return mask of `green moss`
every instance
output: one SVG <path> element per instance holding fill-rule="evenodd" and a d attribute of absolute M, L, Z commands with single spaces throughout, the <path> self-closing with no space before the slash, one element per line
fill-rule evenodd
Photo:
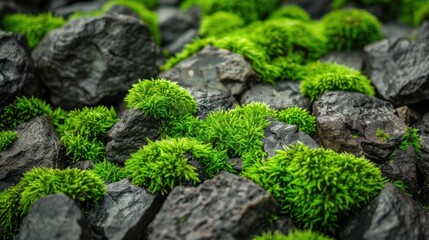
<path fill-rule="evenodd" d="M 198 137 L 201 132 L 204 131 L 204 122 L 197 117 L 190 115 L 185 115 L 174 119 L 174 121 L 169 121 L 165 123 L 162 127 L 161 131 L 161 134 L 171 138 L 175 138 L 188 137 L 194 138 Z"/>
<path fill-rule="evenodd" d="M 138 2 L 136 3 L 142 4 L 147 8 L 151 10 L 157 9 L 156 8 L 159 4 L 159 0 L 127 0 L 129 1 Z"/>
<path fill-rule="evenodd" d="M 390 139 L 390 134 L 387 133 L 380 129 L 377 129 L 376 131 L 376 135 L 380 140 L 380 141 L 384 142 Z"/>
<path fill-rule="evenodd" d="M 99 177 L 106 183 L 111 183 L 119 181 L 127 178 L 127 176 L 123 168 L 105 159 L 103 162 L 98 163 L 94 164 L 94 168 L 92 170 L 93 173 Z"/>
<path fill-rule="evenodd" d="M 414 13 L 413 22 L 411 23 L 415 26 L 417 26 L 420 24 L 425 20 L 429 20 L 429 2 L 422 3 L 419 7 Z"/>
<path fill-rule="evenodd" d="M 398 149 L 405 150 L 410 147 L 413 147 L 414 151 L 417 156 L 420 156 L 421 152 L 421 145 L 422 139 L 419 135 L 419 129 L 413 128 L 407 128 L 405 133 L 402 137 L 401 142 Z"/>
<path fill-rule="evenodd" d="M 0 131 L 0 152 L 6 150 L 10 145 L 12 143 L 17 139 L 17 133 L 12 131 Z"/>
<path fill-rule="evenodd" d="M 381 25 L 377 18 L 370 13 L 364 10 L 352 9 L 345 9 L 341 10 L 333 11 L 323 17 L 325 36 L 329 39 L 328 46 L 330 50 L 340 50 L 361 49 L 366 45 L 382 39 Z"/>
<path fill-rule="evenodd" d="M 202 20 L 199 31 L 200 35 L 206 37 L 219 37 L 231 32 L 244 26 L 245 24 L 244 20 L 240 17 L 232 13 L 224 12 L 218 12 L 208 16 L 204 17 Z"/>
<path fill-rule="evenodd" d="M 260 236 L 255 236 L 257 237 L 252 238 L 252 240 L 334 240 L 319 233 L 308 231 L 295 231 L 291 232 L 286 235 L 283 234 L 277 231 L 276 232 L 270 233 L 265 233 Z"/>
<path fill-rule="evenodd" d="M 65 23 L 64 18 L 53 16 L 50 12 L 45 14 L 36 15 L 16 14 L 12 14 L 4 16 L 1 20 L 0 28 L 4 30 L 21 34 L 27 37 L 29 48 L 35 48 L 47 33 L 54 29 L 62 27 Z"/>
<path fill-rule="evenodd" d="M 276 117 L 277 120 L 280 121 L 290 124 L 297 125 L 299 129 L 299 131 L 302 131 L 308 134 L 312 134 L 315 133 L 316 129 L 316 118 L 307 110 L 297 107 L 292 107 L 279 111 Z"/>
<path fill-rule="evenodd" d="M 214 150 L 208 145 L 202 144 L 195 139 L 189 138 L 180 138 L 178 139 L 166 139 L 150 143 L 131 155 L 131 158 L 125 162 L 125 169 L 127 173 L 131 178 L 133 183 L 139 186 L 143 186 L 155 193 L 165 194 L 176 186 L 189 182 L 195 184 L 201 181 L 195 167 L 189 164 L 190 160 L 198 161 L 203 167 L 204 175 L 210 178 L 222 170 L 226 169 L 231 171 L 231 167 L 227 164 L 227 155 L 223 152 Z"/>
<path fill-rule="evenodd" d="M 327 149 L 320 148 L 316 149 L 310 149 L 301 142 L 282 151 L 278 151 L 275 156 L 259 162 L 248 168 L 244 174 L 270 192 L 280 205 L 285 213 L 288 213 L 297 224 L 305 229 L 321 231 L 327 233 L 334 233 L 341 220 L 349 216 L 359 208 L 369 203 L 383 188 L 385 181 L 381 174 L 380 170 L 369 161 L 363 158 L 358 158 L 350 154 L 339 154 Z"/>
<path fill-rule="evenodd" d="M 298 20 L 306 22 L 312 21 L 310 16 L 304 9 L 300 7 L 295 4 L 291 4 L 282 7 L 279 9 L 275 11 L 270 15 L 270 19 L 282 18 L 286 18 Z"/>

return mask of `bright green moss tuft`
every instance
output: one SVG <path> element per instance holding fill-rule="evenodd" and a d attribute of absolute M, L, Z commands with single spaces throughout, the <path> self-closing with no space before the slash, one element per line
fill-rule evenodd
<path fill-rule="evenodd" d="M 184 184 L 186 182 L 197 183 L 201 181 L 195 167 L 190 164 L 190 161 L 196 161 L 202 165 L 204 174 L 207 178 L 211 178 L 219 172 L 224 169 L 232 171 L 227 162 L 227 155 L 223 152 L 214 150 L 208 145 L 202 144 L 195 139 L 189 138 L 180 138 L 178 139 L 166 139 L 150 143 L 131 155 L 131 158 L 125 162 L 125 169 L 127 173 L 131 178 L 133 183 L 139 186 L 143 186 L 155 193 L 158 192 L 165 194 L 176 186 Z"/>
<path fill-rule="evenodd" d="M 224 12 L 217 12 L 212 15 L 204 17 L 202 20 L 199 31 L 200 35 L 206 37 L 219 37 L 231 32 L 244 26 L 245 24 L 244 20 L 240 17 L 232 13 Z"/>
<path fill-rule="evenodd" d="M 402 150 L 404 150 L 408 148 L 409 147 L 413 147 L 414 149 L 415 154 L 418 156 L 420 156 L 421 152 L 421 145 L 422 139 L 419 135 L 419 129 L 413 128 L 407 128 L 405 133 L 402 137 L 401 142 L 399 148 Z"/>
<path fill-rule="evenodd" d="M 174 119 L 174 121 L 169 121 L 164 124 L 160 132 L 164 135 L 173 138 L 189 137 L 194 138 L 198 137 L 200 133 L 204 131 L 204 122 L 197 117 L 195 117 L 191 115 L 185 115 Z"/>
<path fill-rule="evenodd" d="M 0 152 L 6 150 L 12 142 L 13 143 L 17 138 L 17 133 L 12 131 L 0 131 Z"/>
<path fill-rule="evenodd" d="M 156 8 L 159 4 L 159 0 L 127 0 L 129 1 L 138 2 L 136 3 L 143 4 L 147 8 L 151 10 L 157 9 Z"/>
<path fill-rule="evenodd" d="M 369 161 L 363 158 L 358 158 L 350 154 L 339 154 L 327 149 L 320 148 L 316 149 L 311 149 L 301 143 L 277 152 L 275 156 L 259 162 L 248 168 L 244 174 L 270 192 L 280 205 L 285 213 L 289 214 L 297 224 L 305 229 L 321 231 L 327 233 L 334 233 L 342 219 L 349 216 L 359 208 L 369 203 L 383 188 L 385 181 L 381 174 L 380 170 Z"/>
<path fill-rule="evenodd" d="M 270 15 L 270 19 L 285 18 L 287 18 L 307 22 L 311 21 L 311 18 L 309 14 L 302 8 L 294 4 L 290 4 L 290 5 L 285 6 L 275 11 Z"/>
<path fill-rule="evenodd" d="M 251 240 L 332 240 L 334 239 L 330 238 L 318 233 L 309 231 L 295 231 L 291 232 L 286 235 L 276 231 L 277 232 L 271 233 L 265 233 L 260 236 L 256 236 Z"/>
<path fill-rule="evenodd" d="M 4 30 L 21 34 L 27 37 L 29 48 L 35 48 L 47 33 L 54 29 L 62 27 L 65 23 L 64 19 L 60 17 L 53 16 L 50 12 L 46 14 L 42 14 L 35 16 L 23 14 L 12 14 L 4 16 L 1 20 L 0 28 Z"/>
<path fill-rule="evenodd" d="M 297 125 L 299 129 L 299 131 L 302 131 L 308 134 L 312 134 L 315 133 L 316 129 L 316 118 L 309 113 L 308 110 L 303 109 L 298 107 L 291 107 L 293 108 L 289 108 L 279 111 L 276 117 L 277 120 L 280 121 L 290 124 Z"/>
<path fill-rule="evenodd" d="M 106 183 L 111 183 L 119 181 L 124 179 L 128 177 L 127 176 L 124 169 L 117 165 L 105 159 L 103 162 L 98 163 L 94 164 L 94 168 L 92 170 L 93 173 L 99 177 Z"/>
<path fill-rule="evenodd" d="M 96 138 L 92 138 L 78 134 L 74 133 L 68 133 L 61 136 L 61 141 L 64 145 L 66 149 L 66 154 L 72 157 L 72 161 L 74 162 L 88 160 L 96 162 L 102 161 L 105 157 L 106 153 L 104 142 Z"/>
<path fill-rule="evenodd" d="M 332 11 L 323 17 L 324 27 L 325 34 L 328 40 L 328 46 L 330 50 L 340 50 L 361 49 L 366 45 L 382 39 L 381 25 L 377 18 L 370 13 L 364 10 L 352 9 L 344 9 L 342 10 Z"/>
<path fill-rule="evenodd" d="M 390 139 L 390 134 L 387 133 L 380 129 L 377 129 L 376 131 L 376 135 L 380 140 L 380 141 L 384 142 Z"/>

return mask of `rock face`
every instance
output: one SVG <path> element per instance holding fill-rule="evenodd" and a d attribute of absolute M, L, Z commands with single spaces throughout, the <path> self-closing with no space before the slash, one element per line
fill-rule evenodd
<path fill-rule="evenodd" d="M 216 48 L 212 46 L 207 46 L 195 55 L 179 63 L 173 68 L 160 74 L 158 77 L 177 82 L 184 87 L 191 87 L 203 89 L 209 89 L 228 90 L 234 95 L 238 95 L 242 93 L 249 82 L 257 81 L 258 77 L 250 63 L 246 61 L 244 57 L 238 54 L 233 53 L 227 50 Z"/>
<path fill-rule="evenodd" d="M 248 104 L 252 102 L 262 102 L 268 104 L 272 108 L 281 110 L 282 109 L 293 107 L 297 106 L 305 109 L 309 109 L 311 105 L 310 99 L 307 97 L 301 95 L 300 90 L 300 81 L 279 81 L 274 84 L 263 83 L 257 84 L 243 94 L 241 101 L 242 104 Z"/>
<path fill-rule="evenodd" d="M 167 49 L 170 54 L 176 54 L 181 52 L 186 44 L 191 43 L 194 39 L 198 37 L 198 31 L 195 29 L 190 29 L 181 35 L 173 42 L 164 48 Z"/>
<path fill-rule="evenodd" d="M 365 47 L 366 68 L 367 76 L 371 79 L 379 94 L 394 105 L 399 106 L 419 103 L 429 99 L 429 42 L 414 42 L 404 39 L 387 39 Z"/>
<path fill-rule="evenodd" d="M 4 32 L 0 30 L 0 103 L 0 109 L 13 101 L 16 96 L 25 95 L 36 95 L 40 91 L 39 86 L 33 75 L 33 63 L 30 52 L 26 42 L 26 39 L 20 35 Z"/>
<path fill-rule="evenodd" d="M 270 125 L 265 129 L 265 138 L 261 141 L 263 141 L 263 146 L 264 150 L 270 157 L 275 155 L 275 150 L 283 150 L 285 146 L 292 144 L 296 144 L 297 142 L 301 142 L 311 148 L 319 148 L 318 144 L 308 135 L 302 132 L 298 131 L 298 127 L 295 125 L 291 125 L 276 121 L 272 121 Z"/>
<path fill-rule="evenodd" d="M 49 90 L 51 100 L 54 105 L 61 106 L 67 109 L 102 103 L 110 103 L 123 96 L 133 83 L 137 82 L 139 78 L 147 78 L 155 76 L 157 72 L 155 62 L 156 58 L 154 42 L 147 26 L 140 21 L 131 17 L 123 15 L 106 15 L 95 18 L 82 18 L 70 22 L 62 28 L 50 32 L 33 52 L 33 57 L 42 80 Z"/>
<path fill-rule="evenodd" d="M 106 187 L 107 193 L 101 204 L 89 214 L 88 219 L 93 228 L 96 239 L 123 240 L 121 239 L 141 239 L 146 228 L 160 208 L 162 204 L 162 200 L 160 196 L 156 196 L 151 194 L 144 189 L 135 186 L 128 180 L 122 180 L 122 181 L 110 184 Z"/>
<path fill-rule="evenodd" d="M 75 240 L 90 240 L 91 238 L 89 229 L 84 216 L 75 202 L 67 196 L 63 194 L 58 194 L 54 195 L 49 195 L 36 201 L 30 210 L 28 215 L 23 220 L 20 231 L 17 237 L 18 240 L 25 240 L 29 239 L 36 240 L 47 240 L 45 239 L 60 240 L 66 239 Z"/>
<path fill-rule="evenodd" d="M 344 65 L 357 70 L 361 71 L 363 67 L 364 63 L 364 56 L 362 52 L 360 51 L 341 51 L 337 52 L 332 52 L 328 54 L 321 59 L 322 62 L 330 62 Z"/>
<path fill-rule="evenodd" d="M 210 111 L 214 111 L 220 109 L 225 110 L 233 108 L 236 102 L 228 90 L 224 90 L 208 89 L 204 89 L 186 88 L 190 93 L 198 104 L 198 110 L 196 114 L 201 119 L 205 119 L 207 115 Z"/>
<path fill-rule="evenodd" d="M 413 29 L 411 26 L 402 23 L 394 22 L 390 22 L 388 23 L 384 23 L 382 26 L 382 31 L 384 38 L 388 39 L 391 38 L 402 38 L 406 37 L 412 33 Z"/>
<path fill-rule="evenodd" d="M 120 120 L 107 132 L 108 139 L 106 147 L 107 159 L 110 161 L 122 164 L 130 157 L 130 154 L 138 150 L 142 146 L 147 144 L 147 139 L 154 141 L 159 137 L 158 131 L 161 125 L 161 122 L 143 114 L 140 110 L 133 109 L 131 110 L 125 110 L 122 115 Z"/>
<path fill-rule="evenodd" d="M 160 211 L 148 228 L 148 239 L 222 239 L 226 240 L 231 239 L 249 239 L 253 231 L 258 231 L 262 224 L 266 223 L 266 218 L 274 209 L 274 204 L 273 199 L 269 193 L 256 184 L 243 178 L 226 172 L 223 172 L 213 179 L 208 180 L 196 188 L 192 187 L 177 187 L 170 193 Z"/>
<path fill-rule="evenodd" d="M 425 21 L 421 26 L 418 31 L 416 38 L 416 41 L 421 42 L 428 42 L 429 36 L 429 21 Z"/>
<path fill-rule="evenodd" d="M 401 141 L 401 137 L 405 131 L 406 125 L 395 114 L 395 110 L 390 103 L 364 94 L 353 92 L 342 92 L 341 91 L 324 93 L 313 105 L 313 112 L 317 119 L 317 129 L 321 142 L 324 147 L 332 149 L 337 152 L 347 151 L 357 156 L 365 156 L 371 159 L 383 162 Z M 390 135 L 389 139 L 383 139 L 375 135 L 378 129 Z"/>
<path fill-rule="evenodd" d="M 49 119 L 44 116 L 39 116 L 17 127 L 17 134 L 18 138 L 11 144 L 7 150 L 0 152 L 0 191 L 17 183 L 25 172 L 30 170 L 35 167 L 43 167 L 60 168 L 65 167 L 64 157 L 65 151 Z"/>
<path fill-rule="evenodd" d="M 429 215 L 413 200 L 408 197 L 400 190 L 388 182 L 377 198 L 372 201 L 369 206 L 365 207 L 362 212 L 357 215 L 340 233 L 340 239 L 354 240 L 361 239 L 429 239 L 429 229 L 426 227 L 429 223 Z"/>
<path fill-rule="evenodd" d="M 162 45 L 168 45 L 174 42 L 181 36 L 186 32 L 191 29 L 198 29 L 199 22 L 194 20 L 190 15 L 186 13 L 175 7 L 163 7 L 157 10 L 157 14 L 159 17 L 159 23 L 160 31 L 162 35 Z"/>

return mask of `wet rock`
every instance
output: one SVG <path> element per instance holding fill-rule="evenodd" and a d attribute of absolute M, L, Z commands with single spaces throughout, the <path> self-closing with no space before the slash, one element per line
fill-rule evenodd
<path fill-rule="evenodd" d="M 264 129 L 265 138 L 261 141 L 263 141 L 263 146 L 264 150 L 270 157 L 275 155 L 275 150 L 283 150 L 285 145 L 286 146 L 300 142 L 311 148 L 319 148 L 318 144 L 308 135 L 302 132 L 298 131 L 298 127 L 295 125 L 291 125 L 276 121 L 272 121 L 270 125 Z"/>
<path fill-rule="evenodd" d="M 376 88 L 378 92 L 382 97 L 390 102 L 395 106 L 400 106 L 419 103 L 429 99 L 429 42 L 414 42 L 404 39 L 388 39 L 364 47 L 366 62 L 366 71 L 368 76 Z"/>
<path fill-rule="evenodd" d="M 382 33 L 384 37 L 384 38 L 388 39 L 393 38 L 404 38 L 408 36 L 412 33 L 413 29 L 411 26 L 402 23 L 396 22 L 390 22 L 382 24 Z"/>
<path fill-rule="evenodd" d="M 334 63 L 341 64 L 360 71 L 362 70 L 364 62 L 364 57 L 363 52 L 359 51 L 339 51 L 335 52 L 332 52 L 328 54 L 321 59 L 322 62 L 329 62 Z"/>
<path fill-rule="evenodd" d="M 158 211 L 162 204 L 162 198 L 158 195 L 154 195 L 143 189 L 133 185 L 129 180 L 123 180 L 118 182 L 109 184 L 106 188 L 107 192 L 101 204 L 93 210 L 91 212 L 88 217 L 88 220 L 92 226 L 96 239 L 107 239 L 111 240 L 132 239 L 141 239 L 145 230 Z"/>
<path fill-rule="evenodd" d="M 429 239 L 429 229 L 426 227 L 429 223 L 429 213 L 425 212 L 414 200 L 410 199 L 407 195 L 390 183 L 386 183 L 385 187 L 377 197 L 345 226 L 339 233 L 340 239 L 354 240 L 361 239 Z"/>
<path fill-rule="evenodd" d="M 43 115 L 18 126 L 16 131 L 18 138 L 10 145 L 8 149 L 0 152 L 0 191 L 17 183 L 25 172 L 37 167 L 64 168 L 66 165 L 64 158 L 65 150 L 49 119 Z"/>
<path fill-rule="evenodd" d="M 186 44 L 191 43 L 198 35 L 198 31 L 195 29 L 190 29 L 181 35 L 173 42 L 164 48 L 167 49 L 170 54 L 176 54 L 181 52 Z"/>
<path fill-rule="evenodd" d="M 256 184 L 244 178 L 225 172 L 223 172 L 213 179 L 206 181 L 198 187 L 177 187 L 170 193 L 160 211 L 148 228 L 148 239 L 248 239 L 266 223 L 266 217 L 275 210 L 274 208 L 275 204 L 270 194 Z"/>
<path fill-rule="evenodd" d="M 125 110 L 121 116 L 121 119 L 107 132 L 108 139 L 106 147 L 107 159 L 110 161 L 122 164 L 130 157 L 130 154 L 138 150 L 142 146 L 147 144 L 147 139 L 154 141 L 159 137 L 158 131 L 162 123 L 158 120 L 156 120 L 149 116 L 144 115 L 140 110 L 133 109 L 131 110 Z"/>
<path fill-rule="evenodd" d="M 322 145 L 337 152 L 348 152 L 358 156 L 365 156 L 371 159 L 384 162 L 399 144 L 407 126 L 395 114 L 395 110 L 390 103 L 361 93 L 336 91 L 323 94 L 313 105 L 313 112 L 317 119 L 317 129 Z M 378 129 L 389 135 L 388 139 L 379 138 L 376 134 Z"/>
<path fill-rule="evenodd" d="M 191 87 L 205 89 L 229 90 L 234 95 L 238 95 L 242 93 L 246 87 L 248 83 L 258 80 L 258 76 L 253 69 L 250 63 L 246 61 L 244 57 L 224 49 L 219 49 L 212 46 L 207 46 L 195 55 L 179 63 L 171 69 L 161 73 L 158 76 L 169 80 L 177 82 L 184 87 Z"/>
<path fill-rule="evenodd" d="M 225 90 L 210 89 L 206 89 L 186 88 L 189 92 L 194 98 L 198 105 L 198 110 L 196 114 L 200 119 L 205 119 L 206 117 L 211 111 L 215 111 L 219 109 L 226 110 L 233 108 L 236 102 L 229 91 Z"/>
<path fill-rule="evenodd" d="M 63 194 L 56 194 L 54 195 L 49 195 L 36 201 L 30 210 L 28 215 L 23 220 L 20 231 L 17 237 L 18 240 L 25 240 L 29 239 L 36 240 L 47 240 L 45 239 L 60 240 L 66 239 L 75 240 L 90 240 L 91 238 L 89 229 L 84 216 L 74 200 Z"/>
<path fill-rule="evenodd" d="M 162 7 L 157 10 L 157 14 L 159 18 L 159 24 L 161 35 L 162 41 L 162 45 L 168 45 L 174 42 L 181 36 L 186 32 L 191 29 L 198 29 L 199 25 L 198 20 L 197 22 L 189 15 L 182 11 L 178 8 L 174 7 Z"/>
<path fill-rule="evenodd" d="M 307 97 L 301 95 L 300 90 L 300 81 L 279 81 L 274 84 L 262 83 L 257 84 L 243 94 L 241 101 L 242 104 L 248 104 L 252 102 L 262 102 L 268 104 L 272 108 L 281 110 L 282 109 L 293 107 L 297 106 L 305 109 L 309 109 L 311 105 L 310 99 Z"/>
<path fill-rule="evenodd" d="M 156 75 L 157 71 L 156 65 L 155 44 L 147 26 L 140 21 L 124 15 L 105 15 L 97 18 L 84 18 L 71 21 L 62 28 L 52 31 L 45 37 L 33 52 L 33 57 L 44 83 L 48 88 L 53 105 L 61 106 L 67 109 L 97 104 L 111 104 L 121 99 L 133 83 L 137 82 L 139 78 L 148 78 Z"/>

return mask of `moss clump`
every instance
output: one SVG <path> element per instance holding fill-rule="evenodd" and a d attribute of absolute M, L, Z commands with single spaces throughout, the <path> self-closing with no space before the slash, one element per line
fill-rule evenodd
<path fill-rule="evenodd" d="M 366 45 L 382 39 L 381 25 L 377 18 L 370 13 L 364 10 L 352 9 L 345 9 L 341 10 L 333 11 L 324 16 L 322 20 L 324 24 L 324 32 L 328 40 L 328 46 L 330 50 L 342 50 L 361 49 Z"/>
<path fill-rule="evenodd" d="M 123 168 L 105 159 L 103 162 L 98 163 L 94 164 L 94 168 L 92 170 L 93 173 L 99 177 L 106 183 L 110 183 L 119 181 L 124 179 L 128 177 L 127 176 Z"/>
<path fill-rule="evenodd" d="M 417 156 L 420 156 L 421 152 L 421 145 L 422 139 L 419 135 L 419 129 L 413 128 L 407 128 L 405 133 L 402 137 L 399 149 L 404 150 L 405 150 L 410 147 L 413 147 L 414 151 Z"/>
<path fill-rule="evenodd" d="M 245 23 L 243 19 L 237 15 L 232 13 L 224 12 L 218 12 L 208 16 L 204 17 L 202 20 L 199 31 L 200 35 L 206 37 L 217 37 L 222 36 L 233 31 L 242 27 L 244 27 Z"/>
<path fill-rule="evenodd" d="M 295 231 L 288 233 L 290 234 L 285 235 L 281 233 L 276 231 L 277 232 L 270 233 L 266 233 L 259 236 L 254 237 L 252 240 L 332 240 L 334 239 L 330 238 L 318 233 L 309 231 Z"/>
<path fill-rule="evenodd" d="M 62 193 L 68 196 L 77 202 L 82 209 L 87 211 L 98 204 L 103 197 L 106 190 L 103 182 L 90 171 L 86 171 L 75 169 L 64 169 L 66 170 L 35 168 L 32 171 L 26 172 L 18 184 L 0 193 L 0 225 L 3 229 L 1 233 L 0 238 L 6 239 L 17 233 L 21 220 L 28 212 L 33 204 L 39 199 L 51 194 Z"/>
<path fill-rule="evenodd" d="M 301 143 L 277 152 L 275 156 L 255 164 L 246 171 L 245 175 L 269 191 L 278 202 L 284 212 L 288 213 L 297 224 L 305 229 L 333 233 L 338 227 L 339 222 L 344 218 L 350 216 L 355 210 L 368 204 L 383 188 L 385 181 L 381 174 L 380 170 L 367 160 L 363 158 L 358 158 L 350 154 L 339 154 L 327 149 L 320 148 L 316 149 L 311 149 Z"/>
<path fill-rule="evenodd" d="M 136 3 L 142 4 L 147 8 L 151 10 L 154 10 L 159 4 L 159 0 L 127 0 L 129 1 L 138 2 Z"/>
<path fill-rule="evenodd" d="M 280 121 L 290 124 L 297 125 L 299 129 L 299 131 L 302 131 L 308 134 L 312 134 L 315 133 L 316 129 L 316 118 L 309 113 L 309 111 L 298 107 L 292 107 L 279 111 L 276 117 L 277 120 Z"/>
<path fill-rule="evenodd" d="M 189 161 L 198 161 L 203 167 L 203 174 L 209 178 L 212 177 L 222 170 L 226 169 L 231 171 L 231 167 L 227 163 L 227 155 L 223 152 L 214 150 L 208 145 L 202 144 L 195 139 L 189 138 L 180 138 L 178 139 L 166 139 L 150 143 L 131 155 L 131 158 L 125 162 L 125 169 L 127 173 L 131 178 L 134 184 L 146 187 L 154 193 L 158 192 L 165 194 L 176 186 L 184 184 L 186 182 L 190 182 L 194 184 L 200 182 L 201 180 L 194 166 L 190 165 Z"/>
<path fill-rule="evenodd" d="M 1 20 L 0 28 L 4 30 L 21 34 L 27 37 L 29 48 L 35 48 L 47 33 L 54 29 L 62 27 L 65 23 L 63 18 L 54 16 L 50 13 L 45 14 L 35 15 L 37 16 L 22 14 L 12 14 L 4 16 Z"/>
<path fill-rule="evenodd" d="M 380 140 L 380 141 L 384 142 L 390 139 L 390 134 L 387 133 L 380 129 L 377 129 L 376 131 L 376 135 Z"/>
<path fill-rule="evenodd" d="M 358 71 L 339 64 L 327 63 L 316 63 L 308 65 L 305 69 L 307 70 L 303 80 L 301 86 L 301 91 L 302 95 L 307 96 L 313 101 L 317 100 L 319 96 L 328 91 L 333 91 L 337 90 L 342 91 L 354 91 L 373 96 L 376 93 L 369 79 Z"/>
<path fill-rule="evenodd" d="M 302 8 L 294 4 L 290 4 L 290 5 L 285 6 L 275 11 L 270 15 L 270 19 L 285 18 L 287 18 L 307 22 L 311 21 L 311 18 L 309 14 Z"/>
<path fill-rule="evenodd" d="M 0 131 L 0 152 L 6 150 L 12 142 L 14 142 L 17 138 L 17 133 L 12 131 Z"/>

